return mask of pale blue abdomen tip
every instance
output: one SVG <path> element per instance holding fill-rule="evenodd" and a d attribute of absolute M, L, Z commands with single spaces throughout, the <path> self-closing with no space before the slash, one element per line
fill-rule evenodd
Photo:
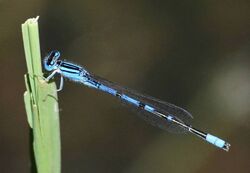
<path fill-rule="evenodd" d="M 212 144 L 213 144 L 218 147 L 221 148 L 223 148 L 225 144 L 225 141 L 217 137 L 210 134 L 207 134 L 206 138 L 206 142 L 207 141 Z"/>

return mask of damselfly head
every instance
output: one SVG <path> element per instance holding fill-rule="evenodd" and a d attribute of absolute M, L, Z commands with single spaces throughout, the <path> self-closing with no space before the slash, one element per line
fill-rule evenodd
<path fill-rule="evenodd" d="M 60 52 L 56 50 L 54 50 L 50 52 L 44 59 L 44 67 L 47 71 L 51 71 L 56 69 L 57 67 L 57 62 L 60 56 Z"/>

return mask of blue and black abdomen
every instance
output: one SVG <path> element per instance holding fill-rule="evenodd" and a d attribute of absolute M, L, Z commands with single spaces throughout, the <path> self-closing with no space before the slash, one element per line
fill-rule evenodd
<path fill-rule="evenodd" d="M 160 128 L 166 130 L 179 133 L 186 132 L 187 130 L 176 124 L 168 120 L 169 117 L 175 117 L 178 121 L 187 123 L 193 117 L 190 113 L 183 109 L 179 107 L 169 103 L 158 100 L 148 96 L 138 94 L 138 93 L 133 91 L 133 90 L 122 87 L 111 82 L 96 76 L 91 75 L 89 80 L 90 84 L 95 86 L 94 88 L 110 94 L 118 98 L 125 103 L 136 109 L 139 113 L 138 115 L 143 119 L 151 124 Z"/>

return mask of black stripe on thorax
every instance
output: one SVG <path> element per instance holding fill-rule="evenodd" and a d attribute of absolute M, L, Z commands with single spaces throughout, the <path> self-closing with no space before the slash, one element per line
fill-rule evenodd
<path fill-rule="evenodd" d="M 63 62 L 59 65 L 62 67 L 69 68 L 74 70 L 78 70 L 82 69 L 82 68 L 76 65 L 71 64 L 66 62 Z"/>

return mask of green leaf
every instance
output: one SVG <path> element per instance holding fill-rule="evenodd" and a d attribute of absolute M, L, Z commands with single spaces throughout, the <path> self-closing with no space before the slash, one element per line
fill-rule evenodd
<path fill-rule="evenodd" d="M 60 135 L 60 131 L 58 101 L 56 87 L 55 82 L 47 83 L 43 78 L 40 50 L 39 36 L 38 25 L 38 17 L 29 19 L 22 25 L 22 31 L 23 39 L 26 61 L 28 72 L 25 76 L 25 82 L 27 91 L 25 91 L 24 95 L 24 99 L 25 107 L 27 115 L 28 122 L 33 131 L 33 146 L 35 157 L 36 164 L 38 173 L 60 173 L 61 169 L 61 152 Z"/>

